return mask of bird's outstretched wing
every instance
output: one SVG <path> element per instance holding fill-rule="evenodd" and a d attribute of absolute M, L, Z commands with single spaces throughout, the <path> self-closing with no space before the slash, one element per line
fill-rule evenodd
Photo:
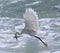
<path fill-rule="evenodd" d="M 24 15 L 22 16 L 24 16 L 25 24 L 25 29 L 37 31 L 38 28 L 39 30 L 39 27 L 38 16 L 36 12 L 31 8 L 27 8 Z"/>

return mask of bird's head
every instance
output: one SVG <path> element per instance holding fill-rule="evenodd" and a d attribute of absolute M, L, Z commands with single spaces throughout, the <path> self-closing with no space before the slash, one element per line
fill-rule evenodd
<path fill-rule="evenodd" d="M 19 37 L 22 37 L 20 35 L 22 34 L 18 32 L 16 32 L 14 37 L 17 41 Z"/>

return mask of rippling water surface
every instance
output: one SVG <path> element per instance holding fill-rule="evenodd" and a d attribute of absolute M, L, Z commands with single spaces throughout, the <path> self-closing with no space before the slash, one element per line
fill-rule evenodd
<path fill-rule="evenodd" d="M 40 18 L 43 18 L 48 17 L 46 18 L 50 17 L 54 17 L 55 18 L 60 17 L 60 0 L 0 0 L 0 16 L 3 17 L 8 17 L 13 18 L 11 17 L 15 18 L 19 18 L 18 17 L 22 18 L 24 16 L 22 16 L 25 10 L 25 8 L 30 7 L 34 9 L 36 11 L 37 11 L 38 14 Z"/>
<path fill-rule="evenodd" d="M 60 53 L 60 0 L 0 0 L 0 53 Z M 37 13 L 40 19 L 39 20 L 40 30 L 37 32 L 41 33 L 39 35 L 39 37 L 48 44 L 48 48 L 43 45 L 40 41 L 33 37 L 28 36 L 27 34 L 22 34 L 25 36 L 18 38 L 18 41 L 17 41 L 13 38 L 14 36 L 14 34 L 16 31 L 21 32 L 22 28 L 23 29 L 25 25 L 25 23 L 23 19 L 23 15 L 25 11 L 25 8 L 29 7 L 30 7 L 34 9 Z"/>
<path fill-rule="evenodd" d="M 60 52 L 60 18 L 42 18 L 39 20 L 40 26 L 40 31 L 37 31 L 40 33 L 39 38 L 40 36 L 43 40 L 44 41 L 48 44 L 48 48 L 46 47 L 39 41 L 35 38 L 33 36 L 33 38 L 27 35 L 28 34 L 23 34 L 24 36 L 19 38 L 17 42 L 13 37 L 14 37 L 14 33 L 17 31 L 21 31 L 24 27 L 24 20 L 23 19 L 15 18 L 17 19 L 11 18 L 1 18 L 0 21 L 0 52 L 3 53 L 51 53 L 58 52 L 56 53 Z"/>

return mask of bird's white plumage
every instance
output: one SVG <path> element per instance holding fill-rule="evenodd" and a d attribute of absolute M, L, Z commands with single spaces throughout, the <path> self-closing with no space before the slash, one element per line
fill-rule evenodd
<path fill-rule="evenodd" d="M 29 35 L 34 37 L 38 39 L 47 47 L 48 47 L 46 43 L 41 40 L 42 39 L 37 36 L 33 36 L 36 35 L 38 35 L 39 24 L 38 20 L 38 16 L 36 12 L 31 8 L 27 8 L 24 15 L 23 14 L 25 22 L 25 27 L 22 31 L 21 33 L 16 32 L 15 35 L 16 41 L 18 37 L 21 37 L 16 35 L 18 34 L 21 35 L 23 33 L 29 34 Z"/>
<path fill-rule="evenodd" d="M 38 30 L 36 29 L 40 29 L 39 28 L 38 16 L 36 12 L 31 8 L 27 8 L 24 15 L 22 16 L 24 16 L 25 24 L 25 29 L 36 31 Z"/>

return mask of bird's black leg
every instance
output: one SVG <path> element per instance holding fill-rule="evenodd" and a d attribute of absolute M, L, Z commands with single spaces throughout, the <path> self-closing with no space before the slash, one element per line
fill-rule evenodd
<path fill-rule="evenodd" d="M 41 38 L 33 35 L 33 37 L 37 38 L 38 39 L 47 47 L 49 46 L 45 43 L 45 42 L 41 40 Z"/>

